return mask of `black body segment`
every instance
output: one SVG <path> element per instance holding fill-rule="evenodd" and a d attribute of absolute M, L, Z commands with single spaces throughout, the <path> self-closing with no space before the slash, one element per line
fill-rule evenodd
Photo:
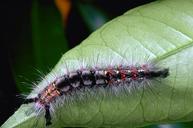
<path fill-rule="evenodd" d="M 152 71 L 151 71 L 147 73 L 146 74 L 147 79 L 158 78 L 156 77 L 166 78 L 169 74 L 169 69 L 162 69 L 164 70 Z"/>

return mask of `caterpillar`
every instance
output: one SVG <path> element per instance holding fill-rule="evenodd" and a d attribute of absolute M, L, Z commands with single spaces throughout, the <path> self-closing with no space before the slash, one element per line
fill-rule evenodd
<path fill-rule="evenodd" d="M 105 88 L 117 87 L 118 88 L 122 86 L 128 86 L 128 87 L 133 85 L 133 83 L 138 83 L 134 85 L 141 86 L 143 82 L 148 82 L 148 80 L 159 78 L 163 79 L 169 76 L 169 68 L 163 68 L 161 69 L 157 67 L 153 67 L 147 64 L 142 64 L 144 65 L 137 65 L 139 66 L 134 65 L 124 66 L 121 65 L 116 67 L 100 68 L 96 68 L 80 69 L 73 71 L 70 72 L 57 78 L 43 89 L 38 95 L 37 93 L 37 97 L 31 98 L 27 98 L 25 102 L 26 104 L 29 103 L 35 103 L 35 110 L 40 110 L 38 111 L 44 110 L 45 114 L 46 126 L 48 126 L 52 124 L 51 119 L 52 121 L 52 118 L 50 112 L 50 104 L 56 102 L 57 98 L 63 96 L 69 96 L 76 92 L 80 90 L 88 89 Z"/>

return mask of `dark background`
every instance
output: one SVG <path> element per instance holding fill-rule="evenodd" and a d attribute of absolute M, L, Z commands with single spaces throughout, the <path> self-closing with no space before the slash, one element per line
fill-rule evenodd
<path fill-rule="evenodd" d="M 115 0 L 70 0 L 70 10 L 67 16 L 62 18 L 61 14 L 53 0 L 21 0 L 17 1 L 5 1 L 0 3 L 1 15 L 1 24 L 0 28 L 1 32 L 0 49 L 0 124 L 7 120 L 22 103 L 23 99 L 16 95 L 27 93 L 31 90 L 29 86 L 33 81 L 37 81 L 39 76 L 37 70 L 44 73 L 49 72 L 48 68 L 52 68 L 57 62 L 63 53 L 77 45 L 99 26 L 113 18 L 122 14 L 128 10 L 137 6 L 154 1 L 152 0 L 123 0 L 119 1 Z M 102 19 L 100 24 L 94 24 L 97 18 Z M 90 12 L 89 16 L 81 12 Z M 177 126 L 182 126 L 177 124 L 173 128 Z"/>

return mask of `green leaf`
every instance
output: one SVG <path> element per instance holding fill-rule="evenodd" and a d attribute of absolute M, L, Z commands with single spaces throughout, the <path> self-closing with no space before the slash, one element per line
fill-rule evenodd
<path fill-rule="evenodd" d="M 179 1 L 181 0 L 161 0 L 131 10 L 109 22 L 93 33 L 78 46 L 64 54 L 62 58 L 51 72 L 39 85 L 40 88 L 45 87 L 47 81 L 53 81 L 52 73 L 58 76 L 67 72 L 66 67 L 69 71 L 78 69 L 82 67 L 107 66 L 111 64 L 116 65 L 125 61 L 131 64 L 134 63 L 142 64 L 147 61 L 156 61 L 157 65 L 164 68 L 169 68 L 170 74 L 167 78 L 161 80 L 160 82 L 152 81 L 151 85 L 147 85 L 143 88 L 132 89 L 130 93 L 124 92 L 115 97 L 113 94 L 103 95 L 103 91 L 96 91 L 96 95 L 94 97 L 84 92 L 86 96 L 81 101 L 78 96 L 77 96 L 74 102 L 66 102 L 55 110 L 52 127 L 58 128 L 63 126 L 70 127 L 77 126 L 81 127 L 85 126 L 92 127 L 103 127 L 107 126 L 120 127 L 136 127 L 154 124 L 189 121 L 193 120 L 193 81 L 192 77 L 193 71 L 193 30 L 193 0 Z M 28 105 L 22 105 L 13 116 L 12 116 L 3 124 L 2 128 L 16 127 L 14 128 L 34 127 L 34 123 L 38 127 L 43 127 L 44 121 L 44 117 L 43 113 L 37 118 L 33 112 L 30 116 L 24 114 L 32 107 L 32 103 Z"/>

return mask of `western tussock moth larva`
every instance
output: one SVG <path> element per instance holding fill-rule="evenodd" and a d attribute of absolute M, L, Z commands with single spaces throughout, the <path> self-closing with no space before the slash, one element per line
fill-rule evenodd
<path fill-rule="evenodd" d="M 102 91 L 102 97 L 109 94 L 108 98 L 114 95 L 119 96 L 125 93 L 129 93 L 133 88 L 137 89 L 142 88 L 146 84 L 151 86 L 150 80 L 158 78 L 163 79 L 169 76 L 169 69 L 167 68 L 160 69 L 152 64 L 145 64 L 139 65 L 141 64 L 123 65 L 125 60 L 121 59 L 121 61 L 117 59 L 116 61 L 121 63 L 115 66 L 111 66 L 115 64 L 111 62 L 105 67 L 94 67 L 82 66 L 87 63 L 82 60 L 82 65 L 75 70 L 69 71 L 65 74 L 59 77 L 54 77 L 54 81 L 46 84 L 47 86 L 41 90 L 38 88 L 38 92 L 35 97 L 31 96 L 27 97 L 26 103 L 35 102 L 35 109 L 39 114 L 43 110 L 45 115 L 46 121 L 46 125 L 51 125 L 51 114 L 49 113 L 54 113 L 54 109 L 63 104 L 67 104 L 69 101 L 73 103 L 75 99 L 75 101 L 79 100 L 83 101 L 87 98 L 97 96 L 95 97 L 100 97 Z M 101 56 L 97 56 L 97 60 L 98 62 Z M 66 70 L 70 69 L 66 66 Z M 35 88 L 35 93 L 37 90 L 37 88 Z M 114 59 L 108 59 L 111 61 Z"/>

